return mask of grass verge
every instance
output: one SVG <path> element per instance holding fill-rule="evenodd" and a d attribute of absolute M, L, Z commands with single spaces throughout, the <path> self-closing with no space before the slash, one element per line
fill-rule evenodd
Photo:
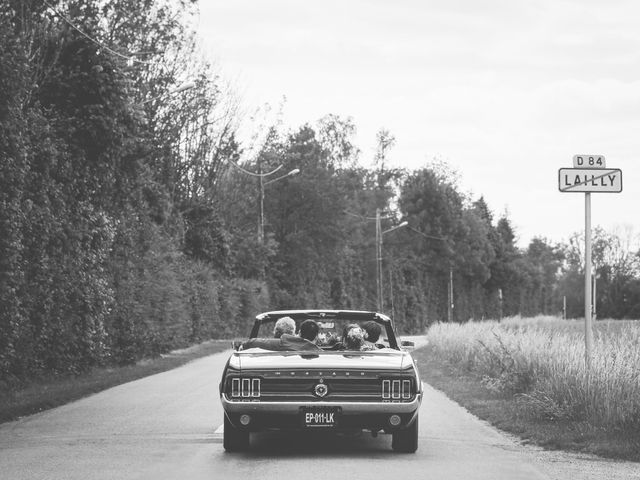
<path fill-rule="evenodd" d="M 624 434 L 613 434 L 583 422 L 551 420 L 541 420 L 522 398 L 517 395 L 496 392 L 488 389 L 480 376 L 453 365 L 437 355 L 433 348 L 426 346 L 415 351 L 414 354 L 422 379 L 464 407 L 475 415 L 502 430 L 518 436 L 526 443 L 531 443 L 548 449 L 567 450 L 591 453 L 610 458 L 640 461 L 640 446 L 636 437 L 630 437 Z"/>
<path fill-rule="evenodd" d="M 144 377 L 170 370 L 183 365 L 193 360 L 229 349 L 230 345 L 230 340 L 212 340 L 184 349 L 174 351 L 156 358 L 142 360 L 133 365 L 118 367 L 107 367 L 97 368 L 79 375 L 47 377 L 34 379 L 28 382 L 9 386 L 4 385 L 0 391 L 0 423 L 14 420 L 20 417 L 62 405 L 100 391 Z"/>

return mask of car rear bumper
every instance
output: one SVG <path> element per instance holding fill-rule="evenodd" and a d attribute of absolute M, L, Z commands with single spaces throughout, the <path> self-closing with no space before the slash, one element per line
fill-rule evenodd
<path fill-rule="evenodd" d="M 324 402 L 320 401 L 310 402 L 231 402 L 223 395 L 221 399 L 225 413 L 235 427 L 251 431 L 272 430 L 309 429 L 302 424 L 302 413 L 305 408 L 312 407 L 320 407 L 333 408 L 338 411 L 338 421 L 336 426 L 331 428 L 337 430 L 362 429 L 391 432 L 411 425 L 416 418 L 421 401 L 420 393 L 412 401 L 404 403 L 382 402 Z M 241 415 L 250 415 L 250 421 L 248 425 L 242 425 L 239 420 Z M 393 426 L 389 423 L 392 415 L 400 416 L 400 424 Z"/>
<path fill-rule="evenodd" d="M 254 413 L 288 413 L 295 414 L 303 407 L 340 407 L 345 415 L 353 414 L 372 413 L 396 414 L 413 412 L 419 407 L 421 400 L 421 394 L 417 394 L 413 400 L 409 402 L 327 402 L 320 401 L 308 402 L 265 402 L 261 401 L 251 402 L 228 401 L 226 395 L 222 395 L 221 399 L 224 410 L 228 413 L 245 413 L 249 414 Z"/>

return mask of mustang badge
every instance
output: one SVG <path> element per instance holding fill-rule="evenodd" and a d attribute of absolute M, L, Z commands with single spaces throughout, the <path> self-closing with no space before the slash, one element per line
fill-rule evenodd
<path fill-rule="evenodd" d="M 318 383 L 314 388 L 314 391 L 315 395 L 321 398 L 326 396 L 328 392 L 328 388 L 326 384 L 322 383 Z"/>

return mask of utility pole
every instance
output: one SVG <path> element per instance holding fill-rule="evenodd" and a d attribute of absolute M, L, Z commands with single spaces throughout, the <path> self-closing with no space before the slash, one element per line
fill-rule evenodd
<path fill-rule="evenodd" d="M 377 307 L 379 312 L 383 312 L 384 305 L 383 292 L 383 282 L 382 259 L 382 251 L 383 235 L 390 232 L 408 225 L 406 220 L 395 226 L 383 231 L 381 227 L 381 220 L 380 209 L 377 207 L 375 221 L 376 219 L 376 270 L 377 292 Z"/>
<path fill-rule="evenodd" d="M 390 298 L 390 302 L 391 318 L 395 319 L 395 307 L 394 302 L 393 285 L 393 281 L 392 268 L 389 268 L 389 284 Z"/>
<path fill-rule="evenodd" d="M 453 270 L 451 266 L 449 272 L 448 304 L 448 321 L 450 324 L 453 320 L 454 299 L 453 278 Z"/>
<path fill-rule="evenodd" d="M 377 276 L 377 306 L 378 312 L 383 312 L 383 307 L 382 264 L 382 235 L 380 214 L 380 210 L 378 207 L 376 210 L 376 244 Z"/>
<path fill-rule="evenodd" d="M 248 170 L 229 159 L 228 162 L 238 170 L 252 177 L 258 177 L 259 183 L 258 201 L 259 201 L 258 235 L 258 241 L 260 245 L 264 245 L 264 224 L 265 226 L 264 209 L 265 187 L 266 186 L 279 180 L 298 174 L 300 170 L 296 168 L 281 176 L 265 182 L 265 177 L 269 177 L 279 171 L 283 166 L 282 164 L 269 172 L 263 173 L 262 164 L 262 159 L 258 156 L 257 163 L 258 172 L 253 172 Z M 263 263 L 261 276 L 264 280 L 265 274 L 265 268 Z"/>
<path fill-rule="evenodd" d="M 262 163 L 260 158 L 258 158 L 258 166 L 259 188 L 259 194 L 260 212 L 258 228 L 258 240 L 260 245 L 264 245 L 264 177 L 262 173 Z"/>

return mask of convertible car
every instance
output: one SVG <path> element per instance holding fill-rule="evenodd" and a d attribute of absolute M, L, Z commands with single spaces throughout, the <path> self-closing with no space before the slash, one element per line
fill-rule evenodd
<path fill-rule="evenodd" d="M 273 326 L 280 317 L 292 317 L 298 327 L 306 320 L 312 319 L 318 324 L 317 351 L 275 350 L 253 347 L 256 341 L 234 342 L 234 350 L 225 367 L 220 385 L 220 397 L 225 412 L 223 444 L 226 451 L 242 451 L 249 448 L 251 432 L 271 430 L 317 430 L 341 432 L 369 431 L 375 436 L 379 433 L 392 434 L 392 449 L 397 452 L 414 453 L 418 446 L 418 413 L 422 397 L 422 387 L 417 368 L 408 350 L 415 345 L 411 342 L 403 342 L 400 346 L 391 318 L 379 313 L 360 311 L 315 310 L 269 311 L 257 316 L 250 334 L 249 339 L 273 337 Z M 361 325 L 373 321 L 380 325 L 382 333 L 376 344 L 366 351 L 347 349 L 342 338 L 346 326 Z"/>

